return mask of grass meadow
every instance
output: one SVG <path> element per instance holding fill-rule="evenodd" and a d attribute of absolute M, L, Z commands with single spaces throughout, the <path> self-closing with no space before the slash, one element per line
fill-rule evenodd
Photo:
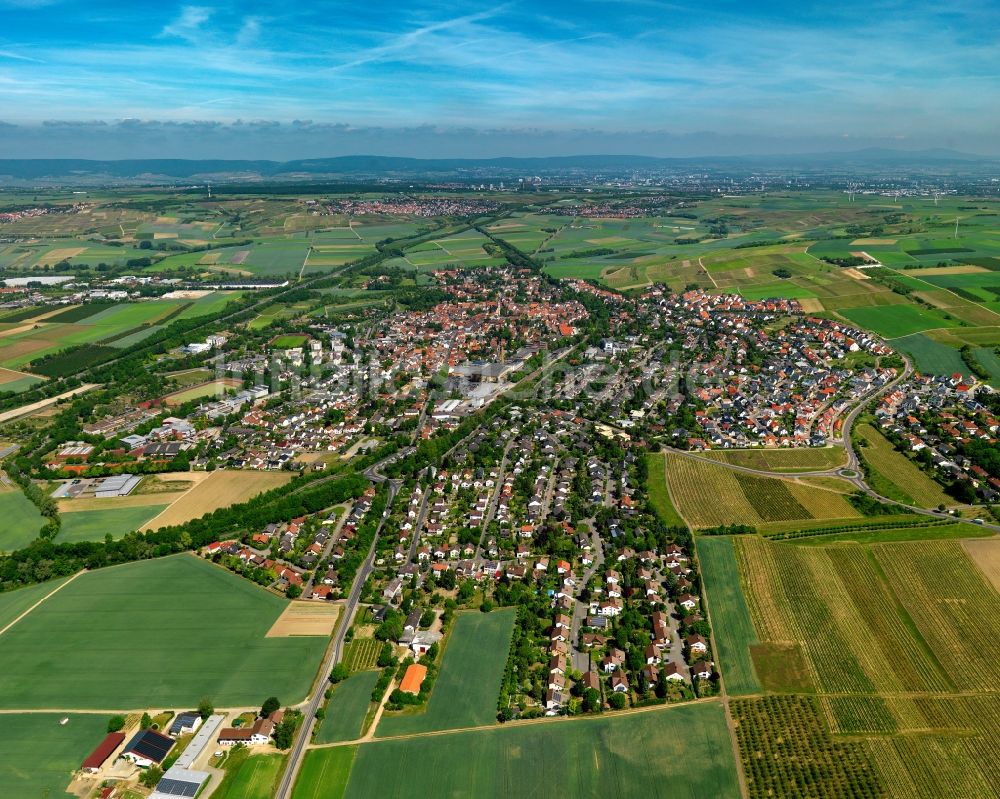
<path fill-rule="evenodd" d="M 143 506 L 61 512 L 61 527 L 57 539 L 57 543 L 74 543 L 84 541 L 103 541 L 108 534 L 117 540 L 127 533 L 141 529 L 145 523 L 167 508 L 167 504 Z"/>
<path fill-rule="evenodd" d="M 735 695 L 759 693 L 760 686 L 751 656 L 751 649 L 758 641 L 740 584 L 740 576 L 732 541 L 729 537 L 701 537 L 697 539 L 698 557 L 709 598 L 709 612 L 718 648 L 722 674 L 728 693 Z"/>
<path fill-rule="evenodd" d="M 955 500 L 946 494 L 941 486 L 893 446 L 876 428 L 869 424 L 862 424 L 857 427 L 857 436 L 868 444 L 858 448 L 859 455 L 874 473 L 875 483 L 872 487 L 892 499 L 920 507 L 935 508 L 942 504 L 947 506 L 955 504 Z M 885 489 L 888 493 L 879 490 L 879 486 Z"/>
<path fill-rule="evenodd" d="M 371 695 L 379 676 L 378 671 L 367 671 L 354 674 L 336 686 L 333 694 L 326 707 L 326 715 L 315 736 L 316 743 L 330 743 L 353 740 L 360 737 L 365 716 L 371 703 Z"/>
<path fill-rule="evenodd" d="M 286 761 L 286 756 L 282 754 L 249 754 L 249 750 L 234 748 L 229 751 L 224 767 L 226 774 L 212 795 L 217 799 L 269 799 L 274 795 Z"/>
<path fill-rule="evenodd" d="M 647 454 L 648 475 L 646 488 L 650 501 L 663 522 L 669 526 L 678 527 L 687 527 L 686 523 L 677 511 L 670 498 L 667 484 L 665 455 L 657 453 Z"/>

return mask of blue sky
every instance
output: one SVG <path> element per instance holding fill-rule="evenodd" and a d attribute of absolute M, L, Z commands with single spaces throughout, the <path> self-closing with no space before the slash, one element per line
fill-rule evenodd
<path fill-rule="evenodd" d="M 214 2 L 147 4 L 72 0 L 0 0 L 0 122 L 0 143 L 10 155 L 76 156 L 174 155 L 290 158 L 358 152 L 415 155 L 523 155 L 556 152 L 640 152 L 658 155 L 811 151 L 869 146 L 946 147 L 1000 155 L 1000 4 L 993 2 L 713 2 L 700 4 L 646 0 L 479 3 L 411 2 L 232 3 Z"/>

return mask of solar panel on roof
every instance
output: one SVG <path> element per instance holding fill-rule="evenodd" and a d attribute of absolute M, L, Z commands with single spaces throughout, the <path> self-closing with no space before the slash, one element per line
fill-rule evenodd
<path fill-rule="evenodd" d="M 164 759 L 174 744 L 173 740 L 151 730 L 145 730 L 136 734 L 126 748 L 125 752 L 133 752 L 158 763 Z"/>
<path fill-rule="evenodd" d="M 164 777 L 159 782 L 156 787 L 156 792 L 170 796 L 189 797 L 195 797 L 200 787 L 200 783 L 175 780 Z"/>

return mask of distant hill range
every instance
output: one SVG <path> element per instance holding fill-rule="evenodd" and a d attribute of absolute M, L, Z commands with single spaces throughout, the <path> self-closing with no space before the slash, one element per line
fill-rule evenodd
<path fill-rule="evenodd" d="M 0 181 L 40 181 L 48 183 L 143 182 L 170 182 L 211 179 L 221 181 L 295 181 L 323 179 L 431 178 L 477 179 L 481 177 L 615 175 L 696 170 L 740 171 L 757 169 L 824 170 L 859 169 L 960 170 L 1000 165 L 1000 159 L 941 149 L 912 151 L 873 148 L 858 151 L 789 155 L 734 156 L 667 158 L 631 155 L 577 155 L 554 157 L 506 157 L 486 159 L 430 159 L 361 155 L 281 161 L 260 160 L 176 159 L 91 160 L 83 159 L 0 159 Z"/>

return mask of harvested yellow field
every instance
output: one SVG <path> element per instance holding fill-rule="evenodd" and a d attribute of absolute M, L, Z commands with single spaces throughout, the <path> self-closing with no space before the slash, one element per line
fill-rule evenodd
<path fill-rule="evenodd" d="M 701 453 L 706 457 L 722 462 L 763 471 L 821 471 L 841 466 L 846 463 L 846 451 L 841 447 L 819 447 L 779 449 L 768 448 L 746 449 L 717 449 Z"/>
<path fill-rule="evenodd" d="M 889 246 L 897 244 L 897 239 L 887 238 L 860 238 L 850 242 L 854 246 L 877 245 L 885 245 Z"/>
<path fill-rule="evenodd" d="M 340 614 L 340 605 L 322 600 L 302 600 L 291 602 L 273 624 L 266 634 L 266 638 L 302 636 L 330 636 L 335 628 Z"/>
<path fill-rule="evenodd" d="M 798 300 L 803 311 L 807 313 L 813 313 L 822 312 L 824 308 L 821 300 L 817 298 L 803 298 Z"/>
<path fill-rule="evenodd" d="M 284 485 L 294 477 L 289 472 L 238 470 L 218 470 L 211 473 L 179 498 L 169 507 L 147 524 L 147 529 L 154 530 L 173 525 L 181 524 L 218 509 L 243 502 L 265 491 Z"/>
<path fill-rule="evenodd" d="M 88 248 L 84 247 L 69 247 L 67 248 L 58 248 L 50 251 L 39 258 L 35 265 L 54 265 L 62 261 L 76 256 L 84 252 Z"/>
<path fill-rule="evenodd" d="M 1000 537 L 968 539 L 961 542 L 964 549 L 969 556 L 995 588 L 1000 592 Z"/>
<path fill-rule="evenodd" d="M 854 268 L 844 268 L 841 273 L 850 277 L 857 280 L 868 280 L 871 278 L 859 270 Z"/>
<path fill-rule="evenodd" d="M 219 260 L 221 253 L 217 251 L 216 252 L 212 252 L 202 256 L 198 263 L 200 265 L 211 265 L 216 264 Z"/>
<path fill-rule="evenodd" d="M 959 265 L 940 267 L 922 268 L 916 274 L 920 276 L 929 275 L 939 275 L 972 274 L 983 273 L 991 271 L 979 266 L 969 264 L 967 265 Z"/>
<path fill-rule="evenodd" d="M 73 499 L 62 499 L 57 501 L 59 513 L 68 513 L 86 511 L 155 506 L 170 504 L 182 498 L 188 492 L 184 491 L 173 491 L 147 494 L 131 494 L 125 497 L 103 498 L 92 497 Z"/>

